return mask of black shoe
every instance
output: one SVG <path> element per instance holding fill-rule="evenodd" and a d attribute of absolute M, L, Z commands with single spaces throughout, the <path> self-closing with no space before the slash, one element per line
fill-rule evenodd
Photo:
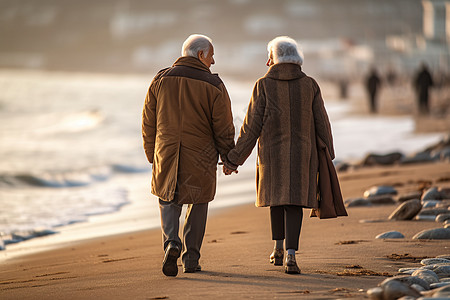
<path fill-rule="evenodd" d="M 191 273 L 200 272 L 202 270 L 200 265 L 199 264 L 195 267 L 183 267 L 183 272 L 186 273 Z"/>
<path fill-rule="evenodd" d="M 269 261 L 275 265 L 276 266 L 282 266 L 283 264 L 284 253 L 284 249 L 278 249 L 274 248 L 273 252 L 271 253 Z"/>
<path fill-rule="evenodd" d="M 296 262 L 295 255 L 289 255 L 289 253 L 286 257 L 285 266 L 285 272 L 289 274 L 300 274 L 301 272 Z"/>
<path fill-rule="evenodd" d="M 181 250 L 179 246 L 175 243 L 171 242 L 167 247 L 165 253 L 162 270 L 165 276 L 175 276 L 179 273 L 178 272 L 177 260 L 180 255 Z"/>

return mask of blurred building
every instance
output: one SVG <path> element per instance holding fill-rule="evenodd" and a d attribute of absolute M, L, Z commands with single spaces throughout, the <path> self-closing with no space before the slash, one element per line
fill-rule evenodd
<path fill-rule="evenodd" d="M 450 1 L 446 0 L 422 0 L 423 13 L 422 18 L 422 31 L 420 34 L 402 35 L 391 35 L 386 38 L 386 43 L 389 48 L 394 51 L 393 56 L 397 62 L 401 64 L 403 69 L 410 72 L 418 67 L 421 62 L 427 63 L 434 71 L 439 72 L 449 73 L 450 69 Z"/>

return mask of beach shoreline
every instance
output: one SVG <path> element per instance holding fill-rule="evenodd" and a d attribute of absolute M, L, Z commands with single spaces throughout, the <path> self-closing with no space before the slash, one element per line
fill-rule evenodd
<path fill-rule="evenodd" d="M 396 275 L 399 268 L 417 265 L 420 258 L 450 254 L 450 248 L 446 240 L 413 240 L 412 236 L 423 229 L 438 228 L 440 224 L 429 221 L 387 221 L 388 217 L 397 205 L 348 208 L 349 217 L 327 220 L 310 218 L 306 209 L 297 259 L 303 274 L 296 276 L 284 274 L 282 267 L 271 266 L 267 260 L 274 243 L 270 239 L 270 227 L 267 209 L 254 207 L 251 203 L 219 209 L 210 215 L 202 250 L 202 272 L 191 274 L 180 273 L 176 278 L 165 277 L 160 270 L 163 253 L 161 246 L 161 234 L 159 229 L 145 230 L 69 243 L 57 249 L 12 258 L 2 262 L 3 267 L 0 272 L 0 293 L 3 299 L 36 299 L 40 298 L 93 299 L 173 299 L 224 298 L 275 298 L 292 299 L 301 297 L 314 299 L 367 298 L 366 291 L 389 276 Z M 427 180 L 444 187 L 450 187 L 450 182 L 442 179 L 450 178 L 449 164 L 445 162 L 412 165 L 363 168 L 339 174 L 344 199 L 358 197 L 367 189 L 374 185 L 395 184 L 400 193 L 404 193 L 418 188 L 421 181 Z M 405 239 L 379 240 L 374 236 L 389 230 L 397 230 L 405 235 Z M 248 174 L 244 181 L 254 190 L 254 179 Z M 240 175 L 232 177 L 226 180 L 237 180 Z M 219 177 L 219 186 L 224 177 Z"/>

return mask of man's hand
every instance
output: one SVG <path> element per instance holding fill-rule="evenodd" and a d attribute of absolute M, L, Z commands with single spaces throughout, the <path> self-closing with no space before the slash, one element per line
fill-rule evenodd
<path fill-rule="evenodd" d="M 234 173 L 238 174 L 238 171 L 236 170 L 230 169 L 225 166 L 225 165 L 224 163 L 223 169 L 223 173 L 226 175 L 232 175 L 230 174 Z"/>

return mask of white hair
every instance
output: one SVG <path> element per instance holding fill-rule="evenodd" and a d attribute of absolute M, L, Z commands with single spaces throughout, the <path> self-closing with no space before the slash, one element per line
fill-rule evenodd
<path fill-rule="evenodd" d="M 205 56 L 207 55 L 212 45 L 212 40 L 208 37 L 204 35 L 197 34 L 193 34 L 188 37 L 184 42 L 182 48 L 182 56 L 188 56 L 197 57 L 199 51 L 203 51 Z"/>
<path fill-rule="evenodd" d="M 297 42 L 293 39 L 289 37 L 285 36 L 277 37 L 268 43 L 267 49 L 270 55 L 272 52 L 272 59 L 275 64 L 280 63 L 293 63 L 297 64 L 301 66 L 304 60 L 302 52 L 298 48 Z"/>

